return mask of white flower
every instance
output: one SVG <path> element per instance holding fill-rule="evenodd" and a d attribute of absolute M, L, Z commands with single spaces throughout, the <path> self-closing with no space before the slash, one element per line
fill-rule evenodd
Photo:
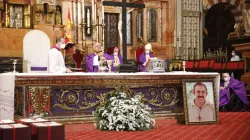
<path fill-rule="evenodd" d="M 155 124 L 155 120 L 151 118 L 149 110 L 152 110 L 147 106 L 140 102 L 141 98 L 141 96 L 136 94 L 134 98 L 128 98 L 127 94 L 123 92 L 120 92 L 119 94 L 115 96 L 110 98 L 108 103 L 111 103 L 104 106 L 95 111 L 98 116 L 99 116 L 97 124 L 97 128 L 107 130 L 112 130 L 119 131 L 128 130 L 132 131 L 139 130 L 147 130 L 152 128 Z"/>
<path fill-rule="evenodd" d="M 102 112 L 102 117 L 104 117 L 106 115 L 107 111 L 108 110 L 104 110 L 103 114 Z"/>
<path fill-rule="evenodd" d="M 113 101 L 117 99 L 118 98 L 114 97 L 112 97 L 108 100 Z"/>
<path fill-rule="evenodd" d="M 120 94 L 120 97 L 125 98 L 127 98 L 127 94 L 123 92 L 118 93 Z"/>
<path fill-rule="evenodd" d="M 141 95 L 135 95 L 134 98 L 139 101 L 141 101 Z"/>

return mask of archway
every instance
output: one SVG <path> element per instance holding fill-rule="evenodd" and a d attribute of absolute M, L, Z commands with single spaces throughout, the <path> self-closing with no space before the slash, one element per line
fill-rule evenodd
<path fill-rule="evenodd" d="M 235 13 L 236 9 L 235 6 L 230 3 L 225 3 L 219 2 L 221 3 L 214 4 L 210 7 L 209 7 L 205 17 L 205 27 L 207 31 L 208 34 L 205 35 L 203 43 L 203 49 L 205 53 L 209 48 L 213 51 L 213 50 L 217 50 L 221 48 L 225 51 L 226 49 L 229 57 L 232 49 L 229 43 L 228 42 L 227 37 L 229 33 L 234 31 L 234 25 L 240 18 L 241 14 L 238 12 Z"/>
<path fill-rule="evenodd" d="M 241 0 L 202 0 L 206 2 L 202 2 L 204 3 L 204 9 L 207 11 L 215 5 L 218 4 L 222 3 L 227 4 L 231 6 L 230 10 L 233 15 L 234 18 L 236 22 L 240 20 L 241 12 L 240 13 L 241 9 Z"/>

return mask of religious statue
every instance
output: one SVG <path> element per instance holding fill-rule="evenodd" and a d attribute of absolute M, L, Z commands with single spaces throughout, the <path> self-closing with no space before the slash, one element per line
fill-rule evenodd
<path fill-rule="evenodd" d="M 55 13 L 56 17 L 55 15 L 56 19 L 56 25 L 61 25 L 61 21 L 62 21 L 60 9 L 59 7 L 56 7 L 56 15 Z"/>
<path fill-rule="evenodd" d="M 121 42 L 122 40 L 122 23 L 121 19 L 118 23 L 118 29 Z"/>
<path fill-rule="evenodd" d="M 250 35 L 250 8 L 248 9 L 243 11 L 243 21 L 244 25 L 245 35 Z"/>
<path fill-rule="evenodd" d="M 53 14 L 47 14 L 46 17 L 46 24 L 53 24 L 53 19 L 52 21 L 53 17 Z"/>
<path fill-rule="evenodd" d="M 35 13 L 34 16 L 34 24 L 39 24 L 41 21 L 41 13 Z"/>
<path fill-rule="evenodd" d="M 243 10 L 242 15 L 243 16 L 241 16 L 239 21 L 235 23 L 234 28 L 234 32 L 230 33 L 228 36 L 229 40 L 231 38 L 235 38 L 235 37 L 239 38 L 240 36 L 241 35 L 250 36 L 250 8 L 246 10 Z"/>
<path fill-rule="evenodd" d="M 244 35 L 249 36 L 250 34 L 250 8 L 248 9 L 243 11 L 242 15 L 239 21 L 235 23 L 234 28 L 234 32 L 230 33 L 229 33 L 228 37 L 229 39 L 231 38 L 235 38 L 235 37 L 239 38 L 241 36 L 239 35 Z"/>

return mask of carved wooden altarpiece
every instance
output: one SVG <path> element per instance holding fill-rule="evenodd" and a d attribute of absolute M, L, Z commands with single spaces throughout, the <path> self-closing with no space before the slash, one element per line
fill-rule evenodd
<path fill-rule="evenodd" d="M 36 4 L 33 7 L 33 24 L 35 25 L 42 24 L 53 25 L 58 24 L 56 25 L 61 25 L 61 23 L 60 21 L 62 17 L 61 16 L 61 8 L 60 6 L 56 6 L 55 0 L 36 0 Z"/>
<path fill-rule="evenodd" d="M 0 21 L 2 21 L 2 15 L 4 8 L 4 4 L 3 0 L 0 0 Z M 0 23 L 0 29 L 2 27 L 2 23 Z"/>
<path fill-rule="evenodd" d="M 14 28 L 29 28 L 31 27 L 30 18 L 30 5 L 28 4 L 17 4 L 7 3 L 6 5 L 5 12 L 6 14 L 5 27 Z"/>

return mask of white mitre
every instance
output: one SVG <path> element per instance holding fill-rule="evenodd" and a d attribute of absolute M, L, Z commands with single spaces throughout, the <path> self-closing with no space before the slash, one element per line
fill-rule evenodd
<path fill-rule="evenodd" d="M 150 44 L 146 44 L 145 47 L 146 50 L 152 50 L 152 45 Z"/>

